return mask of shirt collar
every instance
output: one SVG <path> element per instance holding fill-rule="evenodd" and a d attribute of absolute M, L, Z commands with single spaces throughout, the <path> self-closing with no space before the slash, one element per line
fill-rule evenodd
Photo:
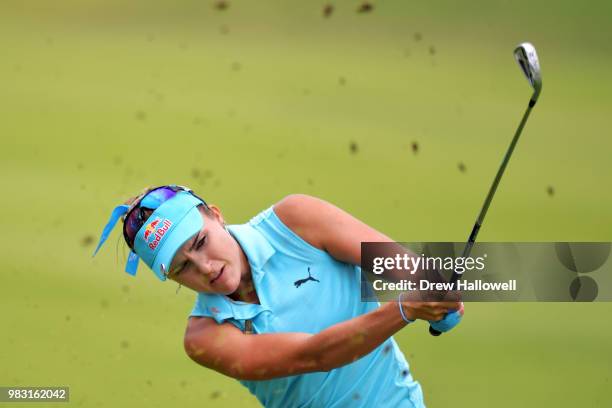
<path fill-rule="evenodd" d="M 274 255 L 276 251 L 262 233 L 249 224 L 242 224 L 240 225 L 231 225 L 227 227 L 232 236 L 237 240 L 245 254 L 253 272 L 254 271 L 261 272 L 254 274 L 254 278 L 260 279 L 263 272 L 262 268 L 270 258 Z"/>

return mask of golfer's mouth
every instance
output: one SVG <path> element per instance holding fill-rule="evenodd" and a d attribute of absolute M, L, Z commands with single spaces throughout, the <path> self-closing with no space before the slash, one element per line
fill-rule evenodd
<path fill-rule="evenodd" d="M 223 266 L 217 276 L 213 279 L 210 282 L 211 285 L 215 283 L 223 274 L 225 266 Z"/>

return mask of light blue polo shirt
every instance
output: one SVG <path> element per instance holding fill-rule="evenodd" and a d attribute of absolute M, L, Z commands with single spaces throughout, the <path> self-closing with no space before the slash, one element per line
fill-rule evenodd
<path fill-rule="evenodd" d="M 251 320 L 253 335 L 260 333 L 301 332 L 315 334 L 333 325 L 366 313 L 380 307 L 376 302 L 361 302 L 361 276 L 359 267 L 338 261 L 326 252 L 312 246 L 298 236 L 281 221 L 270 207 L 245 224 L 229 226 L 229 231 L 239 242 L 250 264 L 253 282 L 261 304 L 251 304 L 232 300 L 222 295 L 199 293 L 191 316 L 213 317 L 218 323 L 228 322 L 245 331 L 245 320 Z M 422 391 L 419 383 L 412 378 L 407 361 L 394 340 L 389 338 L 373 351 L 355 362 L 326 372 L 316 372 L 261 381 L 240 381 L 266 407 L 424 407 Z"/>

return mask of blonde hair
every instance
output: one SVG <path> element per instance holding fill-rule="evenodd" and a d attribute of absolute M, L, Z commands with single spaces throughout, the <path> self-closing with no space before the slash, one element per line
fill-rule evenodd
<path fill-rule="evenodd" d="M 154 189 L 154 187 L 147 187 L 143 189 L 142 189 L 140 193 L 128 199 L 123 203 L 130 206 L 131 206 L 139 199 Z"/>
<path fill-rule="evenodd" d="M 141 190 L 141 192 L 135 196 L 131 197 L 124 202 L 124 204 L 129 205 L 130 209 L 134 204 L 151 191 L 158 187 L 150 187 L 150 186 Z M 202 209 L 206 215 L 211 215 L 212 212 L 209 207 L 205 204 L 201 204 L 197 206 Z M 145 215 L 147 219 L 154 212 L 151 210 L 145 210 Z"/>

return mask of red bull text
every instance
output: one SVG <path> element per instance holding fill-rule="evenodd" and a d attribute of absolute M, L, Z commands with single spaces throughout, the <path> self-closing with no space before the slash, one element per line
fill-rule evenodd
<path fill-rule="evenodd" d="M 161 240 L 165 234 L 172 225 L 171 221 L 165 218 L 162 223 L 159 217 L 147 226 L 144 232 L 144 238 L 148 245 L 151 250 L 155 250 Z M 151 242 L 149 242 L 149 238 L 153 238 Z"/>

